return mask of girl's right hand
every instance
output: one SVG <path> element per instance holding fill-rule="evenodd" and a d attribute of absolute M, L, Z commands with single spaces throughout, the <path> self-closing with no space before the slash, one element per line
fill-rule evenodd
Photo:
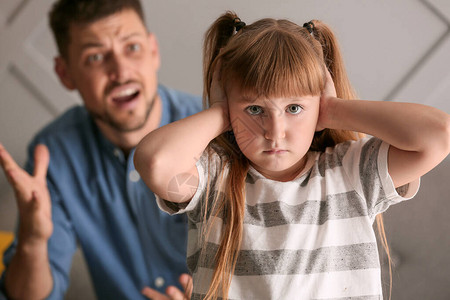
<path fill-rule="evenodd" d="M 228 103 L 227 98 L 223 89 L 222 85 L 220 81 L 220 77 L 221 62 L 219 61 L 216 66 L 213 75 L 213 77 L 210 89 L 210 107 L 216 106 L 219 105 L 221 106 L 228 111 Z"/>
<path fill-rule="evenodd" d="M 220 70 L 221 64 L 219 61 L 216 66 L 213 74 L 213 78 L 210 89 L 210 108 L 219 107 L 223 112 L 224 117 L 228 123 L 230 125 L 228 100 L 226 95 L 223 89 L 222 83 L 220 81 Z M 228 125 L 225 130 L 230 130 Z"/>

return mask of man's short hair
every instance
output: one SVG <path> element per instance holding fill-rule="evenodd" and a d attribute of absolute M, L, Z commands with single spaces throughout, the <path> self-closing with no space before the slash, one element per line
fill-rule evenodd
<path fill-rule="evenodd" d="M 68 56 L 68 46 L 70 42 L 70 38 L 69 29 L 72 24 L 89 24 L 118 12 L 128 9 L 134 10 L 145 25 L 145 19 L 141 4 L 139 0 L 59 0 L 54 3 L 52 8 L 49 13 L 49 18 L 50 26 L 54 36 L 58 49 L 60 55 L 67 60 Z"/>

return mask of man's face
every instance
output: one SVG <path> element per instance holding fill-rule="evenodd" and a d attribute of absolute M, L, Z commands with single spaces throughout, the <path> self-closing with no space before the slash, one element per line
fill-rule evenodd
<path fill-rule="evenodd" d="M 96 120 L 113 129 L 123 132 L 133 131 L 142 128 L 147 120 L 157 93 L 157 72 L 160 64 L 160 60 L 157 43 L 154 35 L 148 33 L 140 18 L 133 10 L 125 10 L 86 25 L 72 24 L 70 28 L 70 41 L 67 61 L 61 58 L 57 58 L 55 68 L 63 83 L 67 88 L 78 90 L 88 111 L 93 115 Z"/>

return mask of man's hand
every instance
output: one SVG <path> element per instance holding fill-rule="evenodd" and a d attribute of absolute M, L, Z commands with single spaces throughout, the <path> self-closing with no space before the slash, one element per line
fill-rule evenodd
<path fill-rule="evenodd" d="M 179 281 L 184 289 L 184 293 L 177 288 L 173 286 L 169 286 L 166 290 L 166 295 L 162 294 L 155 290 L 148 287 L 146 287 L 141 291 L 143 295 L 150 299 L 155 300 L 190 300 L 192 292 L 192 277 L 187 274 L 183 274 L 179 277 Z"/>
<path fill-rule="evenodd" d="M 34 244 L 37 242 L 47 242 L 51 235 L 53 230 L 53 225 L 51 217 L 51 206 L 50 197 L 46 182 L 46 176 L 50 157 L 49 152 L 47 147 L 43 145 L 38 145 L 35 149 L 34 155 L 35 163 L 34 173 L 31 177 L 26 171 L 20 168 L 4 147 L 0 143 L 0 163 L 9 182 L 13 188 L 15 193 L 20 218 L 19 237 L 19 243 L 24 244 Z"/>

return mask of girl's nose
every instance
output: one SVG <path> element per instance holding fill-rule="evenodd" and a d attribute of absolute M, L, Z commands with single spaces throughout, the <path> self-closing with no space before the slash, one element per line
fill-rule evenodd
<path fill-rule="evenodd" d="M 279 140 L 285 138 L 285 122 L 283 118 L 284 117 L 275 116 L 271 116 L 265 120 L 265 132 L 264 136 L 266 139 L 274 141 Z"/>

